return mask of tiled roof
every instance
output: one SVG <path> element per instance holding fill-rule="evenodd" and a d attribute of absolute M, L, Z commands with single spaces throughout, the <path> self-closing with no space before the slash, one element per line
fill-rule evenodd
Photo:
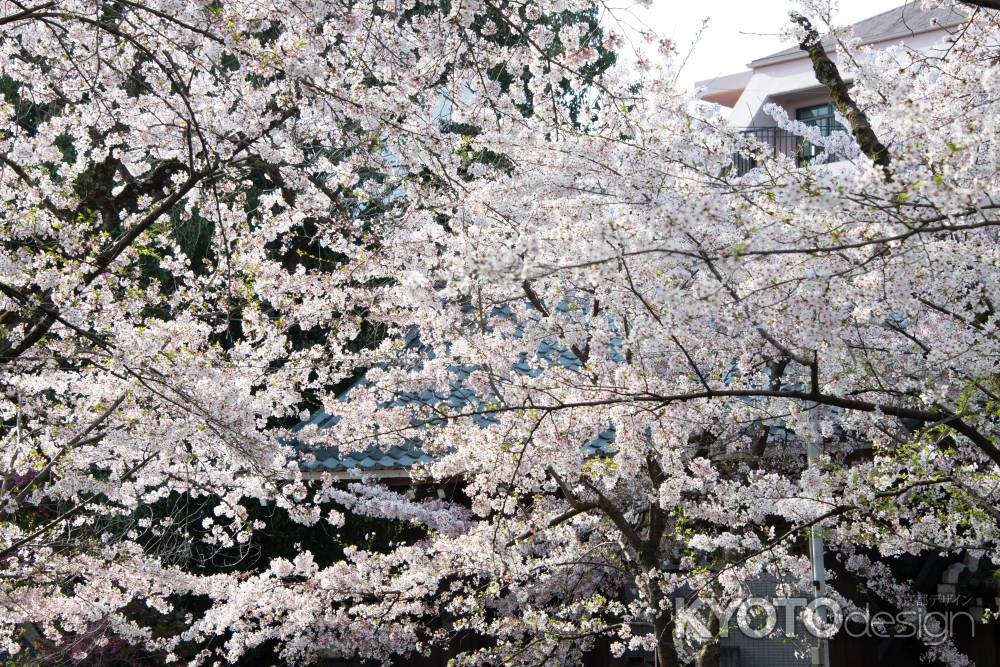
<path fill-rule="evenodd" d="M 382 473 L 388 471 L 404 471 L 416 465 L 425 465 L 433 463 L 434 458 L 420 450 L 417 441 L 411 441 L 401 446 L 395 445 L 386 450 L 374 445 L 362 451 L 342 454 L 335 448 L 307 450 L 315 456 L 315 463 L 303 463 L 303 470 L 310 471 L 346 472 L 357 469 L 363 472 Z M 616 430 L 609 428 L 602 431 L 591 441 L 583 445 L 582 450 L 585 456 L 612 453 Z"/>
<path fill-rule="evenodd" d="M 311 448 L 293 437 L 291 442 L 305 454 L 311 454 L 315 459 L 301 464 L 306 471 L 326 471 L 343 474 L 353 470 L 384 475 L 388 472 L 404 471 L 414 466 L 432 463 L 434 459 L 420 449 L 418 440 L 411 439 L 385 447 L 375 443 L 361 451 L 342 453 L 336 447 L 324 448 Z M 393 401 L 395 407 L 414 406 L 435 406 L 444 404 L 453 409 L 467 406 L 472 408 L 481 407 L 484 401 L 464 384 L 471 373 L 476 370 L 475 366 L 449 368 L 454 378 L 446 391 L 397 392 Z M 517 372 L 535 377 L 543 371 L 543 362 L 572 370 L 582 369 L 582 363 L 571 350 L 558 347 L 543 340 L 538 347 L 533 360 L 524 355 L 512 367 Z M 610 452 L 615 435 L 613 427 L 600 432 L 593 440 L 582 445 L 583 451 L 587 456 Z M 320 429 L 332 427 L 340 420 L 339 416 L 321 409 L 292 429 L 293 434 L 312 424 Z M 495 423 L 496 419 L 488 415 L 478 415 L 471 418 L 480 428 Z M 409 349 L 418 349 L 422 347 L 414 332 L 407 336 L 406 344 Z M 619 340 L 610 351 L 612 358 L 622 360 Z M 350 400 L 350 390 L 365 383 L 363 377 L 344 393 L 340 400 Z M 511 313 L 502 309 L 493 315 L 506 316 Z"/>
<path fill-rule="evenodd" d="M 405 478 L 409 476 L 407 471 L 415 466 L 432 464 L 435 458 L 421 450 L 417 439 L 410 439 L 385 447 L 375 443 L 361 451 L 342 453 L 335 447 L 325 448 L 310 448 L 303 443 L 293 440 L 303 453 L 312 455 L 315 459 L 301 464 L 306 472 L 329 472 L 351 477 L 358 471 L 376 476 Z M 445 403 L 452 408 L 481 406 L 484 402 L 463 384 L 475 368 L 451 367 L 454 378 L 447 392 L 398 392 L 393 404 L 398 407 L 409 405 L 433 406 Z M 615 428 L 611 426 L 601 431 L 591 440 L 581 445 L 581 451 L 586 457 L 614 454 Z M 580 368 L 580 361 L 572 353 L 543 342 L 538 347 L 537 358 L 571 369 Z M 293 433 L 313 424 L 321 429 L 335 425 L 341 418 L 337 415 L 332 415 L 320 409 L 308 419 L 295 427 Z M 795 436 L 780 420 L 770 425 L 769 442 L 787 441 Z M 513 367 L 518 372 L 535 376 L 542 371 L 539 367 L 530 365 L 523 359 Z M 488 415 L 480 415 L 473 418 L 479 426 L 485 427 L 496 420 Z M 782 389 L 803 390 L 800 384 L 782 385 Z M 611 357 L 619 357 L 619 352 L 612 347 Z M 350 389 L 340 399 L 349 400 Z M 840 426 L 835 424 L 835 431 L 842 433 Z M 354 386 L 362 385 L 366 380 L 361 379 Z M 752 403 L 754 399 L 742 398 L 745 402 Z M 752 429 L 747 427 L 746 434 L 751 435 Z"/>
<path fill-rule="evenodd" d="M 302 463 L 305 471 L 344 473 L 353 470 L 378 474 L 390 471 L 404 471 L 414 466 L 433 463 L 433 457 L 421 450 L 417 440 L 411 439 L 403 443 L 384 448 L 375 444 L 361 451 L 342 453 L 335 447 L 312 449 L 299 445 L 303 452 L 314 455 L 315 461 Z M 594 439 L 581 446 L 585 457 L 612 452 L 615 438 L 615 431 L 613 427 L 600 431 Z M 456 408 L 467 403 L 468 399 L 457 391 L 443 397 L 430 392 L 426 392 L 412 401 L 427 404 L 443 401 Z M 294 428 L 293 433 L 313 423 L 320 429 L 335 425 L 340 418 L 320 410 L 309 419 Z M 484 415 L 473 418 L 481 426 L 487 426 L 492 420 Z"/>
<path fill-rule="evenodd" d="M 314 449 L 299 444 L 301 451 L 315 456 L 315 462 L 302 463 L 304 468 L 311 471 L 322 470 L 334 472 L 344 472 L 355 469 L 365 472 L 408 469 L 415 465 L 432 463 L 434 458 L 420 450 L 418 442 L 412 438 L 402 443 L 384 447 L 375 443 L 361 451 L 342 453 L 335 447 Z M 450 407 L 478 406 L 481 402 L 472 391 L 462 384 L 468 378 L 471 368 L 451 367 L 456 379 L 451 383 L 448 391 L 398 392 L 393 402 L 395 407 L 414 406 L 432 406 L 446 404 Z M 291 430 L 295 433 L 312 424 L 320 429 L 332 427 L 341 419 L 338 415 L 332 415 L 321 409 Z M 480 426 L 487 426 L 492 420 L 487 416 L 474 416 L 473 420 Z M 349 400 L 350 388 L 340 399 Z M 363 378 L 351 388 L 365 383 Z"/>
<path fill-rule="evenodd" d="M 316 458 L 314 463 L 303 463 L 303 468 L 308 471 L 346 472 L 355 469 L 364 472 L 377 472 L 408 469 L 416 465 L 432 464 L 433 458 L 419 449 L 415 444 L 408 444 L 401 446 L 393 446 L 385 451 L 374 445 L 362 451 L 342 454 L 335 448 L 321 449 L 312 451 Z"/>
<path fill-rule="evenodd" d="M 941 7 L 925 10 L 921 9 L 919 1 L 912 1 L 854 24 L 854 34 L 863 44 L 867 44 L 900 37 L 910 36 L 943 27 L 953 26 L 965 20 L 967 16 L 953 7 Z M 799 57 L 805 53 L 800 47 L 794 46 L 753 61 L 748 65 L 752 68 Z M 824 47 L 832 49 L 833 41 L 828 37 L 823 40 Z"/>

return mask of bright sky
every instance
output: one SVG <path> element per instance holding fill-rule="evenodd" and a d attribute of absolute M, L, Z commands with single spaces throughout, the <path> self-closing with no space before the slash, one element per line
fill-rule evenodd
<path fill-rule="evenodd" d="M 674 41 L 681 54 L 687 53 L 704 19 L 709 20 L 678 81 L 687 89 L 696 81 L 745 70 L 748 62 L 791 45 L 779 39 L 778 34 L 787 22 L 787 16 L 794 4 L 788 0 L 654 0 L 647 10 L 638 5 L 613 12 L 616 17 L 635 31 L 647 28 Z M 834 20 L 839 24 L 850 24 L 901 5 L 905 0 L 839 0 Z"/>

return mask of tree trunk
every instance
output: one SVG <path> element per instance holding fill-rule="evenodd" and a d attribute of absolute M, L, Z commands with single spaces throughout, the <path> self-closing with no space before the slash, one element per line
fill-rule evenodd
<path fill-rule="evenodd" d="M 871 126 L 867 115 L 854 101 L 850 94 L 848 85 L 844 82 L 835 63 L 827 55 L 820 36 L 809 20 L 803 16 L 794 12 L 791 15 L 793 22 L 798 24 L 806 32 L 799 46 L 809 54 L 817 80 L 827 88 L 833 101 L 850 125 L 853 135 L 862 151 L 889 175 L 890 154 L 887 148 L 880 141 Z"/>
<path fill-rule="evenodd" d="M 653 618 L 654 637 L 656 638 L 655 663 L 656 667 L 680 667 L 680 663 L 674 642 L 674 623 L 668 614 L 661 613 Z"/>
<path fill-rule="evenodd" d="M 712 636 L 706 640 L 696 656 L 695 667 L 720 667 L 721 660 L 719 639 L 720 635 L 720 626 L 718 618 L 713 612 L 708 619 L 708 629 Z"/>

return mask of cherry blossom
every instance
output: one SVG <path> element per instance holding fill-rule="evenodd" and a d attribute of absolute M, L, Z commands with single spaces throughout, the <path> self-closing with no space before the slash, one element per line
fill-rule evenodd
<path fill-rule="evenodd" d="M 874 593 L 900 597 L 885 559 L 924 552 L 995 554 L 998 542 L 997 345 L 1000 28 L 996 11 L 975 7 L 943 56 L 857 46 L 847 30 L 836 32 L 851 95 L 887 154 L 874 160 L 846 134 L 808 139 L 847 160 L 828 166 L 765 156 L 743 177 L 731 169 L 733 154 L 758 147 L 675 86 L 675 56 L 660 70 L 636 71 L 610 57 L 621 37 L 594 29 L 611 9 L 590 2 L 208 3 L 54 1 L 31 6 L 0 1 L 3 103 L 0 107 L 0 195 L 5 233 L 0 252 L 0 412 L 0 632 L 13 653 L 18 626 L 32 622 L 48 640 L 101 631 L 179 662 L 235 661 L 258 646 L 275 645 L 283 661 L 303 664 L 329 651 L 384 660 L 428 651 L 461 632 L 489 639 L 458 664 L 572 664 L 604 638 L 617 647 L 648 648 L 667 666 L 696 656 L 669 604 L 680 591 L 723 605 L 765 572 L 806 592 L 812 575 L 794 540 L 821 528 L 828 549 L 879 580 Z M 346 545 L 336 558 L 313 549 L 215 573 L 196 569 L 196 553 L 248 558 L 269 523 L 249 510 L 262 506 L 318 530 L 341 531 L 360 516 L 398 522 L 420 535 L 382 550 Z M 306 471 L 312 447 L 347 452 L 416 442 L 435 462 L 415 469 L 409 491 Z M 165 636 L 134 611 L 137 602 L 164 617 L 187 595 L 208 605 Z M 340 419 L 330 428 L 288 429 L 319 408 Z M 418 482 L 442 488 L 459 480 L 460 494 L 429 498 Z M 802 10 L 820 26 L 830 4 L 812 2 Z M 930 654 L 957 665 L 965 658 L 947 645 Z M 810 466 L 805 444 L 818 440 L 823 455 Z M 197 514 L 179 510 L 178 497 L 200 506 Z"/>

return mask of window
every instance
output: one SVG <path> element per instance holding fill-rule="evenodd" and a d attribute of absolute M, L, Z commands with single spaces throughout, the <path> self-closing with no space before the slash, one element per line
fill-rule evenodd
<path fill-rule="evenodd" d="M 815 105 L 800 108 L 796 110 L 796 119 L 807 125 L 818 127 L 822 136 L 827 136 L 836 131 L 846 130 L 843 126 L 834 119 L 834 109 L 831 103 Z M 800 160 L 810 160 L 821 153 L 823 149 L 804 141 L 799 152 Z"/>

